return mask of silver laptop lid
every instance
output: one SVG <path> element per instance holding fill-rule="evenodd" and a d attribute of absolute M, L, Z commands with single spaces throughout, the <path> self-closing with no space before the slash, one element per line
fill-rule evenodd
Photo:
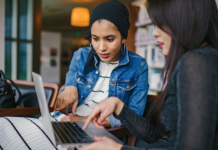
<path fill-rule="evenodd" d="M 40 75 L 33 72 L 32 71 L 33 81 L 34 79 L 35 88 L 36 92 L 39 105 L 41 114 L 42 116 L 42 120 L 45 127 L 48 132 L 50 138 L 54 145 L 56 145 L 56 143 L 53 130 L 49 114 L 47 102 L 46 104 L 46 98 L 44 89 L 42 79 Z"/>

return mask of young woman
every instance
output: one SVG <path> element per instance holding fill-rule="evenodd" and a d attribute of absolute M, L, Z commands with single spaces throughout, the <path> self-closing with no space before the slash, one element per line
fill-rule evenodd
<path fill-rule="evenodd" d="M 72 111 L 73 115 L 64 116 L 61 120 L 64 121 L 77 121 L 86 120 L 87 116 L 91 113 L 93 106 L 107 98 L 113 101 L 113 99 L 118 98 L 125 103 L 128 107 L 139 115 L 143 115 L 144 110 L 146 103 L 146 99 L 149 85 L 148 84 L 148 68 L 146 60 L 133 52 L 128 51 L 125 45 L 125 39 L 127 38 L 129 26 L 129 14 L 125 5 L 116 0 L 111 0 L 97 6 L 92 13 L 90 21 L 90 31 L 86 34 L 86 38 L 91 38 L 91 42 L 90 47 L 81 48 L 75 52 L 66 77 L 65 88 L 63 92 L 57 97 L 57 110 L 67 114 L 66 109 L 72 107 Z M 120 121 L 110 114 L 107 119 L 106 127 L 113 127 L 121 125 Z"/>
<path fill-rule="evenodd" d="M 84 130 L 91 120 L 99 128 L 101 129 L 106 117 L 113 113 L 115 117 L 119 119 L 129 130 L 139 138 L 149 143 L 153 143 L 159 139 L 164 135 L 168 135 L 168 141 L 165 147 L 157 148 L 151 148 L 153 150 L 208 150 L 217 149 L 218 145 L 218 116 L 217 112 L 218 108 L 218 13 L 215 0 L 147 0 L 147 8 L 152 22 L 156 25 L 152 35 L 156 37 L 163 54 L 166 56 L 166 63 L 163 72 L 164 80 L 163 89 L 159 97 L 155 102 L 147 118 L 143 118 L 131 110 L 118 97 L 112 101 L 107 99 L 95 106 L 92 112 L 85 123 Z M 148 150 L 149 148 L 134 148 L 121 145 L 106 137 L 96 137 L 96 142 L 86 147 L 80 148 L 78 150 L 97 150 L 102 149 L 107 150 L 143 150 Z"/>

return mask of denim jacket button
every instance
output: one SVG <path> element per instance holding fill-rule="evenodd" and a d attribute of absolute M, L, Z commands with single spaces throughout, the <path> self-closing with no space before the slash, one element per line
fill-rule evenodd
<path fill-rule="evenodd" d="M 83 96 L 80 97 L 83 99 Z"/>
<path fill-rule="evenodd" d="M 130 88 L 128 84 L 127 87 L 128 90 Z"/>
<path fill-rule="evenodd" d="M 79 83 L 80 79 L 80 78 L 78 78 L 77 80 Z"/>
<path fill-rule="evenodd" d="M 88 88 L 91 88 L 91 85 L 88 85 Z"/>
<path fill-rule="evenodd" d="M 100 72 L 96 71 L 95 74 L 98 74 Z"/>

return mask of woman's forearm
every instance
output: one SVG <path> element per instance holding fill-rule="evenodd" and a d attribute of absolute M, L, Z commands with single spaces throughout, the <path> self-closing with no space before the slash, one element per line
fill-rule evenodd
<path fill-rule="evenodd" d="M 127 127 L 129 131 L 133 134 L 138 138 L 149 143 L 152 143 L 156 141 L 161 138 L 162 138 L 162 136 L 158 130 L 147 121 L 147 119 L 141 116 L 140 116 L 132 110 L 125 105 L 124 105 L 122 110 L 118 116 L 114 116 L 121 121 L 123 125 Z"/>
<path fill-rule="evenodd" d="M 115 100 L 116 106 L 114 112 L 116 115 L 119 115 L 122 110 L 124 106 L 124 103 L 118 98 L 113 99 Z"/>

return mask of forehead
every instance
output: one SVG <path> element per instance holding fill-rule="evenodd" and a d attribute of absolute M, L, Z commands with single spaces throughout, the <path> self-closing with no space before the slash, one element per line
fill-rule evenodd
<path fill-rule="evenodd" d="M 102 20 L 97 20 L 92 24 L 91 29 L 91 33 L 96 35 L 101 34 L 99 35 L 110 34 L 118 34 L 120 33 L 117 27 L 111 22 L 105 19 L 100 19 Z"/>

